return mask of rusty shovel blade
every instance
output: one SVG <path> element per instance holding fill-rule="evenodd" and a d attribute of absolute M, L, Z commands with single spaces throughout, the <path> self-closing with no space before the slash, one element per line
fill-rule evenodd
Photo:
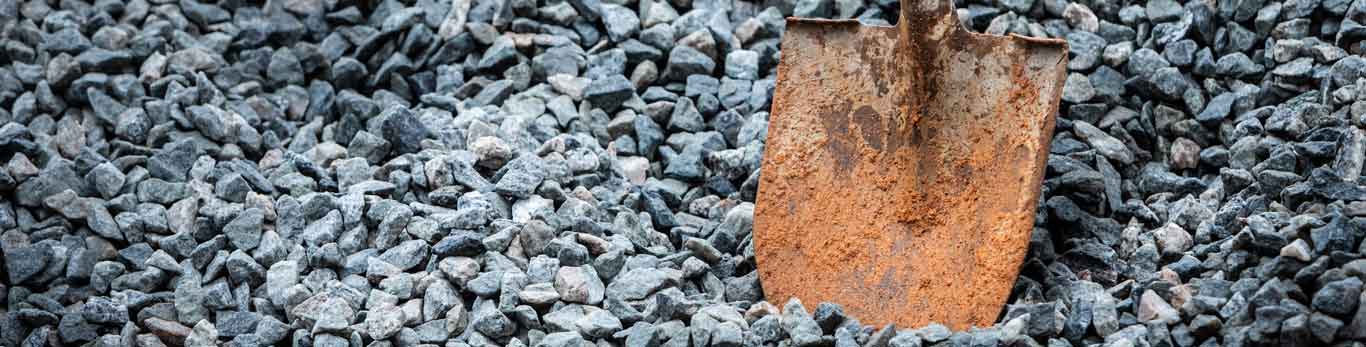
<path fill-rule="evenodd" d="M 756 208 L 754 242 L 760 279 L 769 301 L 781 303 L 793 296 L 809 303 L 828 301 L 837 303 L 864 323 L 918 327 L 935 321 L 956 329 L 993 324 L 1009 294 L 1027 250 L 1056 112 L 1066 73 L 1067 46 L 1060 40 L 974 34 L 961 27 L 949 0 L 904 0 L 897 27 L 863 26 L 852 20 L 787 19 Z"/>

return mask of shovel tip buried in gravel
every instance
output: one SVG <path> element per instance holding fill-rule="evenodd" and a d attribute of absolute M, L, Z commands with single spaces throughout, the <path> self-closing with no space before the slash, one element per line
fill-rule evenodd
<path fill-rule="evenodd" d="M 807 302 L 836 302 L 865 323 L 916 327 L 937 321 L 955 329 L 992 325 L 1006 301 L 1027 250 L 1054 121 L 1066 73 L 1067 46 L 1063 40 L 984 35 L 969 32 L 960 25 L 950 0 L 903 0 L 900 20 L 895 27 L 864 26 L 853 20 L 788 19 L 779 68 L 756 211 L 754 242 L 762 286 L 769 300 L 780 302 L 795 297 Z"/>

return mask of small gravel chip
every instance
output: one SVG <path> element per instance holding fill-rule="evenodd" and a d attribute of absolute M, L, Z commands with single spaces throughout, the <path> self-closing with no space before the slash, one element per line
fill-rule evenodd
<path fill-rule="evenodd" d="M 619 74 L 615 74 L 604 78 L 596 79 L 588 84 L 583 93 L 583 98 L 595 106 L 609 112 L 614 111 L 634 95 L 635 91 L 633 84 L 624 76 Z"/>
<path fill-rule="evenodd" d="M 1304 239 L 1297 239 L 1279 250 L 1280 251 L 1279 255 L 1285 257 L 1295 259 L 1304 262 L 1309 262 L 1312 258 L 1312 252 Z"/>
<path fill-rule="evenodd" d="M 435 244 L 432 248 L 432 253 L 442 256 L 476 256 L 483 253 L 486 249 L 481 236 L 473 232 L 465 230 L 455 230 Z"/>
<path fill-rule="evenodd" d="M 566 266 L 559 268 L 555 276 L 554 283 L 555 289 L 559 293 L 560 299 L 566 302 L 594 305 L 601 303 L 606 293 L 606 289 L 602 281 L 592 269 L 587 267 Z"/>
<path fill-rule="evenodd" d="M 537 170 L 534 164 L 528 164 L 526 165 L 510 165 L 510 170 L 494 185 L 494 190 L 500 194 L 518 198 L 525 198 L 531 196 L 536 188 L 541 184 L 544 177 L 532 170 Z"/>
<path fill-rule="evenodd" d="M 1091 9 L 1080 3 L 1068 3 L 1062 13 L 1062 17 L 1066 20 L 1068 24 L 1075 28 L 1088 32 L 1096 32 L 1099 28 L 1099 23 L 1098 19 Z M 1018 13 L 1022 13 L 1028 11 L 1027 6 Z"/>
<path fill-rule="evenodd" d="M 1126 165 L 1134 162 L 1135 158 L 1132 152 L 1119 140 L 1105 132 L 1091 125 L 1084 122 L 1073 122 L 1073 129 L 1075 133 L 1103 155 L 1108 158 L 1121 164 Z"/>
<path fill-rule="evenodd" d="M 198 155 L 198 150 L 192 139 L 183 139 L 169 144 L 165 147 L 159 150 L 148 159 L 147 167 L 151 176 L 172 182 L 184 182 L 188 177 L 188 172 Z"/>
<path fill-rule="evenodd" d="M 339 336 L 328 334 L 318 334 L 313 336 L 313 346 L 322 347 L 344 347 L 349 345 L 348 340 Z"/>
<path fill-rule="evenodd" d="M 674 80 L 685 80 L 689 76 L 697 74 L 709 74 L 715 69 L 715 63 L 712 58 L 700 51 L 694 48 L 686 46 L 677 46 L 670 51 L 665 71 L 665 75 Z"/>
<path fill-rule="evenodd" d="M 247 181 L 240 174 L 232 173 L 222 178 L 215 182 L 214 191 L 215 195 L 221 199 L 233 202 L 243 202 L 248 192 L 253 192 Z"/>
<path fill-rule="evenodd" d="M 817 18 L 830 18 L 833 5 L 833 0 L 798 0 L 792 15 L 796 17 Z"/>
<path fill-rule="evenodd" d="M 308 297 L 293 307 L 291 311 L 295 317 L 298 317 L 305 326 L 311 328 L 313 324 L 330 316 L 352 317 L 353 311 L 346 299 L 337 294 L 341 292 L 323 291 Z M 301 285 L 296 284 L 289 289 L 291 292 L 295 288 L 305 288 Z"/>
<path fill-rule="evenodd" d="M 948 339 L 953 333 L 944 325 L 937 323 L 932 323 L 926 326 L 916 329 L 916 334 L 925 340 L 925 342 L 932 343 L 937 343 Z"/>
<path fill-rule="evenodd" d="M 725 72 L 727 76 L 736 79 L 754 80 L 759 78 L 759 53 L 749 50 L 737 50 L 731 52 L 726 55 L 725 66 Z"/>
<path fill-rule="evenodd" d="M 826 334 L 833 334 L 836 328 L 844 322 L 846 318 L 843 310 L 839 305 L 827 302 L 822 302 L 817 307 L 813 315 L 817 323 Z"/>
<path fill-rule="evenodd" d="M 586 342 L 582 336 L 576 331 L 570 331 L 566 332 L 558 332 L 545 335 L 535 346 L 538 347 L 578 347 L 583 346 Z"/>
<path fill-rule="evenodd" d="M 1191 248 L 1194 244 L 1191 235 L 1178 225 L 1169 223 L 1157 229 L 1152 232 L 1158 246 L 1165 256 L 1178 256 Z"/>
<path fill-rule="evenodd" d="M 813 346 L 819 344 L 821 340 L 822 331 L 818 324 L 807 312 L 798 299 L 792 298 L 784 305 L 781 323 L 783 329 L 791 339 L 794 346 Z"/>
<path fill-rule="evenodd" d="M 80 309 L 81 315 L 85 321 L 94 323 L 119 325 L 130 321 L 129 314 L 126 305 L 115 302 L 109 298 L 95 297 L 91 297 Z"/>
<path fill-rule="evenodd" d="M 256 332 L 258 323 L 261 319 L 259 314 L 254 312 L 240 311 L 220 311 L 216 313 L 215 325 L 219 331 L 219 335 L 226 337 L 232 337 L 249 334 Z"/>
<path fill-rule="evenodd" d="M 398 333 L 404 327 L 404 314 L 401 307 L 397 306 L 383 306 L 372 308 L 367 315 L 365 321 L 365 325 L 366 333 L 373 338 L 378 339 L 386 339 Z"/>
<path fill-rule="evenodd" d="M 651 268 L 636 268 L 619 275 L 607 285 L 605 296 L 628 300 L 640 300 L 659 290 L 673 285 L 678 280 L 665 271 Z"/>
<path fill-rule="evenodd" d="M 26 246 L 11 248 L 6 246 L 5 253 L 6 271 L 8 275 L 9 284 L 19 284 L 43 271 L 52 257 L 52 249 L 45 244 L 35 244 Z"/>
<path fill-rule="evenodd" d="M 350 194 L 371 195 L 388 195 L 392 193 L 396 190 L 397 186 L 390 182 L 374 180 L 366 180 L 354 184 L 346 188 L 346 193 Z"/>
<path fill-rule="evenodd" d="M 905 347 L 922 346 L 921 337 L 911 333 L 897 332 L 886 341 L 886 346 L 893 347 Z M 925 341 L 929 341 L 927 337 Z"/>
<path fill-rule="evenodd" d="M 1063 89 L 1062 100 L 1073 103 L 1081 103 L 1092 99 L 1095 95 L 1095 91 L 1092 86 L 1089 79 L 1084 75 L 1077 73 L 1073 73 L 1068 75 Z"/>
<path fill-rule="evenodd" d="M 542 306 L 554 303 L 560 299 L 560 295 L 556 291 L 554 287 L 551 283 L 533 283 L 523 288 L 518 294 L 519 300 L 524 303 L 536 306 Z"/>
<path fill-rule="evenodd" d="M 393 150 L 399 154 L 413 153 L 421 150 L 421 143 L 428 135 L 428 130 L 424 124 L 418 120 L 408 108 L 400 106 L 392 106 L 379 116 L 384 119 L 381 129 L 382 134 L 392 146 Z"/>
<path fill-rule="evenodd" d="M 623 42 L 635 35 L 640 29 L 640 19 L 636 16 L 636 12 L 625 7 L 614 4 L 603 4 L 599 9 L 602 16 L 602 22 L 606 27 L 608 35 L 612 42 Z"/>
<path fill-rule="evenodd" d="M 1152 290 L 1147 290 L 1142 295 L 1136 312 L 1139 321 L 1146 322 L 1160 322 L 1166 324 L 1172 324 L 1178 322 L 1180 318 L 1179 312 Z"/>
<path fill-rule="evenodd" d="M 1333 339 L 1344 323 L 1340 320 L 1321 313 L 1316 312 L 1311 314 L 1308 321 L 1310 333 L 1322 343 L 1330 343 Z"/>
<path fill-rule="evenodd" d="M 473 328 L 482 334 L 492 337 L 501 337 L 508 336 L 514 333 L 516 329 L 516 325 L 505 315 L 497 310 L 496 306 L 490 302 L 486 302 L 482 307 L 475 312 L 470 319 Z"/>
<path fill-rule="evenodd" d="M 255 208 L 248 208 L 240 213 L 223 227 L 223 233 L 227 236 L 229 241 L 238 249 L 249 251 L 257 247 L 260 243 L 265 215 L 261 209 Z"/>
<path fill-rule="evenodd" d="M 299 276 L 300 268 L 298 262 L 291 260 L 287 260 L 274 263 L 267 272 L 265 285 L 267 298 L 273 303 L 279 306 L 285 306 L 286 302 L 286 293 L 289 288 L 299 283 Z"/>
<path fill-rule="evenodd" d="M 668 123 L 668 130 L 673 131 L 699 132 L 705 130 L 705 126 L 703 117 L 690 98 L 682 98 L 675 104 Z"/>
<path fill-rule="evenodd" d="M 500 104 L 514 93 L 514 85 L 512 80 L 500 80 L 489 84 L 477 93 L 470 101 L 475 106 L 496 105 Z"/>
<path fill-rule="evenodd" d="M 1148 2 L 1145 7 L 1146 11 L 1146 15 L 1148 19 L 1156 23 L 1172 21 L 1178 19 L 1184 11 L 1180 4 L 1173 0 L 1156 0 Z"/>
<path fill-rule="evenodd" d="M 478 68 L 487 71 L 500 71 L 518 63 L 518 54 L 514 42 L 511 37 L 501 36 L 487 49 L 478 63 Z"/>
<path fill-rule="evenodd" d="M 112 216 L 103 202 L 95 201 L 85 203 L 86 210 L 85 214 L 87 226 L 98 235 L 111 240 L 124 240 L 123 233 L 113 216 Z"/>
<path fill-rule="evenodd" d="M 413 268 L 425 261 L 428 255 L 430 248 L 425 241 L 419 240 L 411 240 L 400 243 L 398 246 L 385 250 L 378 258 L 387 263 L 392 264 L 400 269 L 405 271 Z"/>
<path fill-rule="evenodd" d="M 305 78 L 300 60 L 289 48 L 283 48 L 275 51 L 271 56 L 266 72 L 271 83 L 279 85 L 300 85 L 305 83 Z"/>
<path fill-rule="evenodd" d="M 575 322 L 579 332 L 586 336 L 601 338 L 610 336 L 623 329 L 621 321 L 608 310 L 596 309 L 591 309 L 591 311 Z"/>
<path fill-rule="evenodd" d="M 1316 292 L 1312 299 L 1312 307 L 1319 311 L 1339 318 L 1346 317 L 1356 312 L 1359 301 L 1362 291 L 1362 281 L 1355 277 L 1349 277 L 1345 279 L 1332 282 L 1326 284 Z"/>
<path fill-rule="evenodd" d="M 213 347 L 219 345 L 218 339 L 219 335 L 217 330 L 212 323 L 206 320 L 199 320 L 194 326 L 189 334 L 185 339 L 184 347 Z"/>

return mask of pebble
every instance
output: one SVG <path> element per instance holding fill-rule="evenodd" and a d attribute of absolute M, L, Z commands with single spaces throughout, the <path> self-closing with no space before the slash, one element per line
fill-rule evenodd
<path fill-rule="evenodd" d="M 1069 102 L 1078 103 L 1084 102 L 1089 100 L 1095 96 L 1095 91 L 1091 84 L 1089 79 L 1085 75 L 1074 73 L 1068 75 L 1061 98 Z"/>
<path fill-rule="evenodd" d="M 213 324 L 206 320 L 202 320 L 195 324 L 188 336 L 186 337 L 184 345 L 188 347 L 206 347 L 217 346 L 218 333 Z"/>
<path fill-rule="evenodd" d="M 1345 317 L 1355 312 L 1358 305 L 1362 289 L 1362 282 L 1354 276 L 1349 278 L 1328 283 L 1322 286 L 1315 294 L 1311 302 L 1314 309 L 1336 317 Z"/>
<path fill-rule="evenodd" d="M 1189 233 L 1179 226 L 1175 224 L 1167 224 L 1153 231 L 1153 235 L 1161 251 L 1167 256 L 1174 256 L 1182 254 L 1191 248 L 1194 244 L 1192 237 Z"/>
<path fill-rule="evenodd" d="M 381 339 L 385 339 L 396 334 L 403 328 L 404 314 L 401 307 L 389 305 L 391 306 L 382 306 L 372 309 L 367 315 L 364 323 L 367 334 L 374 338 Z"/>
<path fill-rule="evenodd" d="M 731 52 L 726 55 L 725 64 L 725 73 L 729 78 L 748 80 L 759 79 L 759 53 L 749 50 L 737 50 Z"/>
<path fill-rule="evenodd" d="M 598 9 L 602 16 L 602 21 L 606 26 L 608 37 L 614 42 L 621 42 L 626 40 L 637 34 L 641 26 L 641 21 L 636 15 L 635 11 L 619 5 L 613 4 L 604 4 Z"/>
<path fill-rule="evenodd" d="M 1175 323 L 1180 319 L 1179 312 L 1155 292 L 1149 289 L 1143 293 L 1139 301 L 1139 305 L 1136 311 L 1138 320 L 1144 322 L 1157 322 L 1165 324 L 1170 324 Z"/>
<path fill-rule="evenodd" d="M 555 276 L 554 287 L 559 294 L 560 298 L 566 302 L 593 305 L 601 303 L 606 293 L 606 288 L 596 273 L 592 272 L 591 268 L 570 266 L 560 268 Z"/>
<path fill-rule="evenodd" d="M 831 9 L 834 1 L 824 0 L 800 0 L 796 2 L 796 6 L 793 11 L 793 15 L 797 17 L 829 17 L 831 14 Z"/>
<path fill-rule="evenodd" d="M 633 83 L 621 75 L 613 75 L 603 79 L 595 80 L 589 83 L 583 92 L 583 98 L 592 104 L 605 110 L 615 110 L 634 95 L 635 92 Z"/>
<path fill-rule="evenodd" d="M 692 47 L 686 46 L 679 46 L 670 51 L 664 75 L 672 79 L 676 80 L 687 79 L 685 77 L 700 74 L 710 74 L 715 67 L 715 61 L 706 54 Z"/>
<path fill-rule="evenodd" d="M 1125 165 L 1132 164 L 1135 160 L 1133 153 L 1119 140 L 1107 133 L 1091 125 L 1084 122 L 1073 122 L 1073 128 L 1075 133 L 1103 155 L 1118 164 Z"/>
<path fill-rule="evenodd" d="M 422 263 L 427 257 L 431 247 L 424 241 L 420 240 L 411 240 L 400 243 L 396 246 L 385 251 L 377 257 L 378 259 L 395 266 L 402 270 L 407 270 L 415 267 Z"/>
<path fill-rule="evenodd" d="M 260 243 L 262 228 L 265 217 L 264 213 L 261 209 L 255 208 L 251 208 L 243 211 L 236 217 L 223 227 L 223 232 L 232 244 L 239 249 L 246 250 L 251 250 L 257 247 Z"/>
<path fill-rule="evenodd" d="M 1296 259 L 1303 262 L 1308 262 L 1313 259 L 1311 257 L 1312 254 L 1307 243 L 1302 239 L 1297 239 L 1281 249 L 1279 255 L 1285 257 Z"/>
<path fill-rule="evenodd" d="M 1097 16 L 1089 8 L 1084 5 L 1076 3 L 1068 3 L 1061 15 L 1072 27 L 1089 32 L 1096 32 L 1099 28 L 1099 22 Z M 1024 12 L 1028 9 L 1021 11 L 1019 12 Z"/>

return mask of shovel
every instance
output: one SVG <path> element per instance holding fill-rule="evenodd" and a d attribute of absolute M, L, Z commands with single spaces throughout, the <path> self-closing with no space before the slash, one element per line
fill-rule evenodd
<path fill-rule="evenodd" d="M 1012 288 L 1030 240 L 1043 172 L 1066 71 L 1067 48 L 1063 40 L 977 34 L 962 28 L 950 0 L 904 0 L 896 27 L 864 26 L 853 20 L 787 19 L 756 206 L 753 240 L 762 287 L 770 302 L 783 302 L 794 296 L 808 303 L 832 301 L 865 324 L 917 327 L 936 321 L 956 330 L 993 324 Z"/>

